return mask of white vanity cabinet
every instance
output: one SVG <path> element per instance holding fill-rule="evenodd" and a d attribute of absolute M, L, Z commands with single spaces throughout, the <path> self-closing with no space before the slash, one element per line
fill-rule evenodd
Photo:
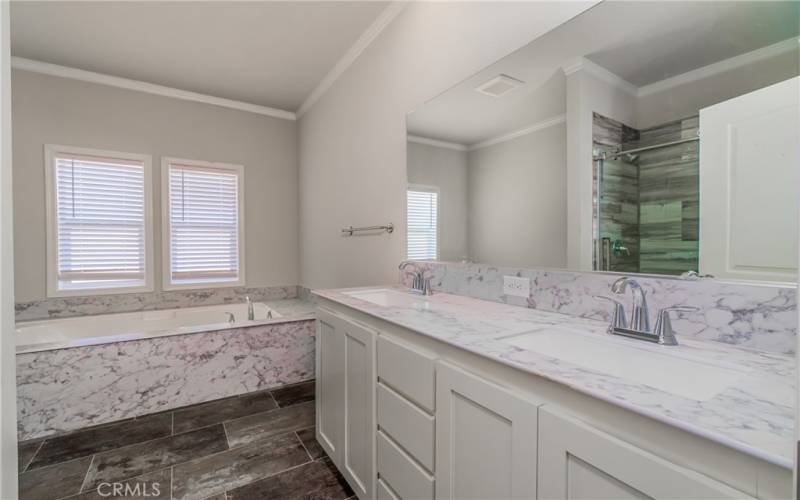
<path fill-rule="evenodd" d="M 434 482 L 435 460 L 434 451 L 435 417 L 435 355 L 422 349 L 403 342 L 382 332 L 377 343 L 378 372 L 377 395 L 377 438 L 378 442 L 377 471 L 380 479 L 379 496 L 387 496 L 390 492 L 394 497 L 420 500 L 432 500 L 434 496 Z"/>
<path fill-rule="evenodd" d="M 537 441 L 537 404 L 449 363 L 438 362 L 436 372 L 436 460 L 436 499 L 458 500 L 469 498 L 536 499 Z"/>
<path fill-rule="evenodd" d="M 514 499 L 566 500 L 591 499 L 702 499 L 789 498 L 791 494 L 791 472 L 715 443 L 537 377 L 402 328 L 330 301 L 318 308 L 317 349 L 317 439 L 361 499 L 409 500 Z"/>
<path fill-rule="evenodd" d="M 543 500 L 652 499 L 739 499 L 752 498 L 740 491 L 672 463 L 596 429 L 577 419 L 547 407 L 541 407 L 539 413 L 539 433 L 538 498 Z"/>
<path fill-rule="evenodd" d="M 316 364 L 317 372 L 316 417 L 318 441 L 345 477 L 350 485 L 361 500 L 368 500 L 375 497 L 375 378 L 375 345 L 376 335 L 375 331 L 339 314 L 319 307 L 317 313 Z"/>

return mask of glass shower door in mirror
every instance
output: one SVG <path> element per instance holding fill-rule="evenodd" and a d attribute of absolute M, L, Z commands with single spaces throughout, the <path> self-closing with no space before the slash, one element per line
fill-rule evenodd
<path fill-rule="evenodd" d="M 594 118 L 595 240 L 595 270 L 670 275 L 680 275 L 688 271 L 698 271 L 699 142 L 697 116 L 691 117 L 641 129 L 635 129 L 595 113 Z"/>

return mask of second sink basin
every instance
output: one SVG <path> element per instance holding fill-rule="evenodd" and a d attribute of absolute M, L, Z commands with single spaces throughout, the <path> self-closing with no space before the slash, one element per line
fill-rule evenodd
<path fill-rule="evenodd" d="M 646 344 L 642 341 L 587 334 L 559 328 L 552 330 L 521 334 L 499 338 L 506 343 L 581 367 L 652 387 L 676 395 L 699 401 L 708 400 L 734 384 L 747 373 L 736 368 L 709 363 L 705 360 L 694 359 L 677 352 L 669 352 L 674 347 Z"/>
<path fill-rule="evenodd" d="M 369 289 L 365 290 L 359 290 L 343 292 L 346 295 L 368 302 L 384 307 L 401 307 L 424 308 L 429 307 L 430 303 L 425 297 L 390 289 Z"/>

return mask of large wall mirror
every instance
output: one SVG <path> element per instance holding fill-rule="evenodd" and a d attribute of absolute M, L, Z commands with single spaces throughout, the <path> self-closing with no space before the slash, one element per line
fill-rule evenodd
<path fill-rule="evenodd" d="M 799 167 L 800 163 L 799 52 L 800 2 L 641 2 L 603 2 L 433 99 L 408 115 L 408 257 L 514 266 L 666 275 L 780 282 L 797 282 Z"/>

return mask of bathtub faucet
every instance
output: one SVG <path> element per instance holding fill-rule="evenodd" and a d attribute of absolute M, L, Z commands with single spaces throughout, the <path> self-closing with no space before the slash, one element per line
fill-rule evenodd
<path fill-rule="evenodd" d="M 246 298 L 247 308 L 247 319 L 250 321 L 254 321 L 255 317 L 254 316 L 254 309 L 252 301 L 250 297 L 246 295 L 245 300 Z"/>

